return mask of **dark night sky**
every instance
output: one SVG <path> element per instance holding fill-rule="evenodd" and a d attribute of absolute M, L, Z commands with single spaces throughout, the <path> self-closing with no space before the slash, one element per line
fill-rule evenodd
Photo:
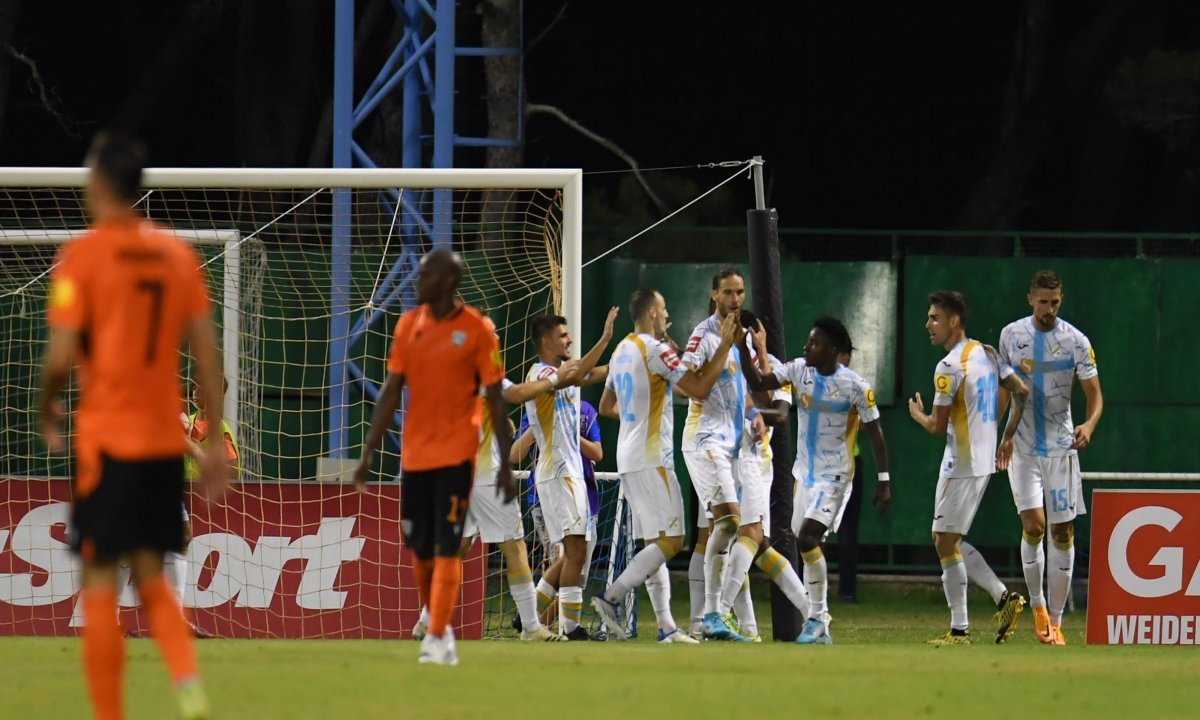
<path fill-rule="evenodd" d="M 705 3 L 575 2 L 526 59 L 528 100 L 553 105 L 626 148 L 644 167 L 766 157 L 771 202 L 790 226 L 954 228 L 960 211 L 995 157 L 1018 28 L 1026 2 L 964 3 Z M 1193 230 L 1191 170 L 1173 165 L 1158 141 L 1136 128 L 1122 127 L 1104 101 L 1104 86 L 1121 58 L 1141 58 L 1153 46 L 1190 50 L 1200 46 L 1200 4 L 1169 0 L 1053 1 L 1044 76 L 1048 79 L 1070 67 L 1066 52 L 1106 6 L 1126 7 L 1121 27 L 1102 42 L 1097 71 L 1083 78 L 1068 107 L 1047 100 L 1048 131 L 1022 202 L 1021 226 L 1040 229 Z M 173 18 L 172 4 L 126 0 L 124 21 L 107 10 L 108 4 L 25 1 L 13 35 L 13 45 L 35 57 L 67 114 L 81 121 L 79 139 L 68 138 L 36 101 L 23 66 L 15 66 L 6 119 L 0 131 L 0 165 L 78 164 L 90 133 L 120 112 L 127 89 L 153 55 L 145 39 L 166 36 Z M 241 165 L 235 139 L 239 19 L 248 7 L 294 9 L 289 3 L 225 0 L 220 15 L 197 44 L 154 116 L 161 118 L 147 136 L 157 165 Z M 527 128 L 527 166 L 581 166 L 586 170 L 622 169 L 621 160 L 546 117 L 532 117 Z M 332 24 L 307 28 L 314 38 L 308 64 L 294 68 L 312 82 L 306 132 L 314 133 L 321 103 L 329 87 Z M 562 3 L 528 1 L 526 5 L 526 39 L 545 28 Z M 459 118 L 476 99 L 460 85 Z M 475 164 L 479 155 L 460 151 L 459 165 Z"/>

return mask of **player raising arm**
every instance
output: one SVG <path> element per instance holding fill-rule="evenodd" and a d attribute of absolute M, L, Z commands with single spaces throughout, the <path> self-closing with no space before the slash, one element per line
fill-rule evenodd
<path fill-rule="evenodd" d="M 221 382 L 215 336 L 200 258 L 187 244 L 134 213 L 146 153 L 140 144 L 117 136 L 99 135 L 89 152 L 88 209 L 95 221 L 87 233 L 62 247 L 51 280 L 49 347 L 42 370 L 41 415 L 43 438 L 52 453 L 64 449 L 60 395 L 78 364 L 80 392 L 74 449 L 76 471 L 70 537 L 82 560 L 83 606 L 87 621 L 83 636 L 84 665 L 95 718 L 122 718 L 123 639 L 116 619 L 118 561 L 128 559 L 136 587 L 149 615 L 151 633 L 165 659 L 184 719 L 209 718 L 208 702 L 201 688 L 191 633 L 163 573 L 163 553 L 183 549 L 182 503 L 186 441 L 177 421 L 182 410 L 179 349 L 185 340 L 196 365 L 202 407 L 213 423 L 221 422 Z M 199 461 L 205 497 L 218 498 L 228 482 L 224 448 L 219 441 L 209 440 Z"/>
<path fill-rule="evenodd" d="M 388 375 L 382 387 L 372 415 L 371 427 L 353 480 L 361 492 L 365 489 L 374 455 L 393 419 L 405 385 L 409 390 L 401 456 L 401 515 L 407 543 L 415 556 L 414 567 L 421 603 L 430 609 L 429 629 L 421 645 L 419 663 L 456 665 L 458 661 L 454 636 L 449 622 L 461 585 L 462 565 L 459 550 L 473 482 L 473 467 L 479 446 L 481 417 L 478 388 L 483 387 L 490 418 L 506 418 L 501 386 L 504 372 L 494 327 L 486 317 L 457 298 L 457 288 L 463 273 L 462 258 L 449 250 L 437 249 L 422 257 L 417 278 L 417 307 L 405 313 L 397 323 L 388 360 Z M 500 457 L 495 472 L 495 494 L 508 503 L 516 496 L 508 458 L 511 437 L 508 423 L 493 423 L 493 435 Z"/>
<path fill-rule="evenodd" d="M 848 449 L 854 445 L 859 420 L 867 432 L 879 473 L 873 505 L 885 512 L 891 499 L 887 449 L 872 388 L 861 376 L 837 362 L 840 349 L 851 344 L 848 332 L 839 320 L 829 317 L 815 319 L 802 358 L 794 359 L 764 376 L 756 365 L 747 361 L 748 350 L 739 349 L 743 354 L 742 369 L 749 387 L 756 391 L 774 390 L 790 384 L 795 396 L 798 416 L 797 451 L 793 472 L 797 485 L 792 524 L 803 559 L 805 582 L 809 589 L 809 616 L 795 642 L 799 644 L 832 644 L 827 617 L 827 568 L 821 545 L 826 534 L 838 526 L 853 478 L 854 460 Z"/>

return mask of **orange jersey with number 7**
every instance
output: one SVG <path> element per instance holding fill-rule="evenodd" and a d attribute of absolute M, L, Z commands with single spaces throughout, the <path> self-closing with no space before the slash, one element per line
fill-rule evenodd
<path fill-rule="evenodd" d="M 180 349 L 188 322 L 209 312 L 209 301 L 198 254 L 185 242 L 147 220 L 129 219 L 98 222 L 89 232 L 61 247 L 52 275 L 48 320 L 50 327 L 80 331 L 80 399 L 75 420 L 76 443 L 119 460 L 132 461 L 182 455 L 187 448 L 178 420 L 181 410 Z"/>

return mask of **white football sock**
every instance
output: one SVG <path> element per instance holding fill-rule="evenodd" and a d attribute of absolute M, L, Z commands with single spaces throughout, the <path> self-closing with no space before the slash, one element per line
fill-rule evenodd
<path fill-rule="evenodd" d="M 795 570 L 783 555 L 773 548 L 769 547 L 760 556 L 756 563 L 782 591 L 805 619 L 809 618 L 810 606 L 809 598 L 803 583 Z M 821 620 L 827 621 L 826 617 Z"/>
<path fill-rule="evenodd" d="M 964 540 L 960 542 L 963 560 L 969 580 L 984 589 L 992 598 L 994 604 L 998 604 L 1006 590 L 1005 586 L 990 567 L 983 556 L 969 543 Z"/>
<path fill-rule="evenodd" d="M 746 576 L 732 604 L 732 609 L 736 614 L 741 636 L 752 637 L 758 635 L 757 622 L 750 590 L 749 578 Z"/>
<path fill-rule="evenodd" d="M 669 572 L 665 563 L 659 565 L 655 572 L 646 579 L 645 583 L 650 602 L 655 614 L 659 630 L 666 634 L 677 629 L 671 610 L 670 603 L 671 588 Z"/>
<path fill-rule="evenodd" d="M 637 553 L 629 564 L 621 574 L 604 592 L 603 599 L 613 602 L 617 602 L 631 589 L 643 583 L 656 572 L 659 567 L 664 565 L 666 558 L 660 546 L 655 542 L 649 542 L 642 550 Z"/>
<path fill-rule="evenodd" d="M 566 586 L 559 589 L 559 604 L 560 626 L 562 634 L 569 634 L 579 626 L 582 616 L 583 590 L 582 586 Z"/>
<path fill-rule="evenodd" d="M 957 554 L 941 560 L 943 589 L 951 612 L 951 629 L 965 630 L 969 627 L 967 604 L 968 575 L 962 555 Z"/>
<path fill-rule="evenodd" d="M 554 600 L 557 597 L 559 590 L 553 586 L 543 577 L 538 582 L 536 586 L 536 592 L 537 612 L 539 613 L 546 609 Z"/>
<path fill-rule="evenodd" d="M 1032 608 L 1046 608 L 1046 603 L 1044 591 L 1045 555 L 1043 543 L 1044 536 L 1040 535 L 1035 538 L 1023 533 L 1020 548 L 1023 572 L 1029 595 L 1029 602 Z"/>
<path fill-rule="evenodd" d="M 1073 572 L 1074 554 L 1073 539 L 1064 545 L 1055 541 L 1051 543 L 1047 559 L 1048 565 L 1047 572 L 1048 610 L 1052 625 L 1060 626 L 1070 587 Z"/>
<path fill-rule="evenodd" d="M 721 594 L 719 612 L 723 615 L 729 612 L 742 588 L 748 572 L 758 551 L 758 545 L 750 537 L 740 536 L 735 542 L 729 554 L 727 562 L 726 573 Z"/>
<path fill-rule="evenodd" d="M 822 550 L 819 546 L 801 554 L 804 561 L 804 580 L 809 596 L 809 617 L 825 622 L 827 615 L 827 564 Z"/>
<path fill-rule="evenodd" d="M 732 516 L 732 522 L 724 518 L 718 519 L 707 543 L 704 561 L 705 589 L 704 615 L 719 611 L 725 567 L 730 549 L 737 537 L 737 518 Z"/>
<path fill-rule="evenodd" d="M 690 559 L 688 572 L 690 603 L 690 619 L 692 632 L 698 632 L 701 627 L 703 618 L 705 577 L 704 570 L 706 548 L 694 548 Z"/>
<path fill-rule="evenodd" d="M 535 631 L 541 624 L 537 612 L 537 593 L 529 571 L 525 571 L 514 580 L 514 576 L 509 576 L 509 590 L 514 602 L 517 607 L 523 631 Z"/>

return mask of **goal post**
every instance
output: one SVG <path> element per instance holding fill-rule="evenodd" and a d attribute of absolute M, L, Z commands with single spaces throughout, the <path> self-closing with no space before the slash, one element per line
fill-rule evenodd
<path fill-rule="evenodd" d="M 146 169 L 138 209 L 198 247 L 207 266 L 229 386 L 223 409 L 235 428 L 245 461 L 243 477 L 219 506 L 194 506 L 195 539 L 188 554 L 185 601 L 199 625 L 220 635 L 251 637 L 396 637 L 407 633 L 418 613 L 409 560 L 401 551 L 396 483 L 384 482 L 369 500 L 322 477 L 323 460 L 352 461 L 369 424 L 369 408 L 386 373 L 386 353 L 395 319 L 415 301 L 412 283 L 420 256 L 435 245 L 434 228 L 448 233 L 449 245 L 464 257 L 463 299 L 488 313 L 498 328 L 509 378 L 519 382 L 534 357 L 529 337 L 530 322 L 540 314 L 562 314 L 584 340 L 599 329 L 582 326 L 582 174 L 581 170 L 271 169 Z M 47 282 L 57 247 L 86 229 L 85 168 L 0 168 L 0 255 L 0 332 L 5 456 L 0 469 L 0 607 L 27 608 L 0 623 L 0 634 L 67 633 L 78 571 L 62 540 L 70 467 L 66 458 L 51 458 L 39 445 L 33 413 L 36 369 L 44 349 Z M 459 626 L 468 638 L 501 626 L 485 617 L 505 585 L 499 554 L 492 548 L 470 560 Z M 620 500 L 614 488 L 606 522 L 621 549 L 599 548 L 596 558 L 626 557 L 629 531 L 611 517 Z M 390 432 L 377 466 L 386 481 L 399 470 L 398 435 Z M 132 609 L 126 623 L 143 623 Z"/>

